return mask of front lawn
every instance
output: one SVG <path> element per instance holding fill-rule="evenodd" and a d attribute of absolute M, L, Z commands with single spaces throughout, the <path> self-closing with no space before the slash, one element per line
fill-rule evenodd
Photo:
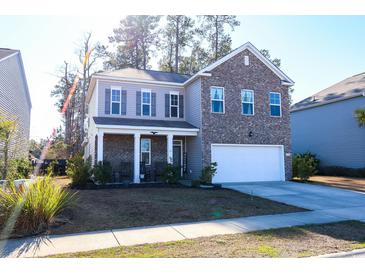
<path fill-rule="evenodd" d="M 197 221 L 271 214 L 305 211 L 305 209 L 295 207 L 226 189 L 209 190 L 180 187 L 151 187 L 147 188 L 111 189 L 87 190 L 79 190 L 77 195 L 78 199 L 75 207 L 67 210 L 57 218 L 58 222 L 50 228 L 50 233 L 55 234 L 73 233 L 77 232 L 134 227 Z"/>
<path fill-rule="evenodd" d="M 315 225 L 262 231 L 256 232 L 208 237 L 164 243 L 112 248 L 87 252 L 58 255 L 54 257 L 70 258 L 89 257 L 95 258 L 100 257 L 114 258 L 137 257 L 167 257 L 182 258 L 201 257 L 249 257 L 253 258 L 270 257 L 306 257 L 351 250 L 365 247 L 365 223 L 351 221 L 331 224 Z"/>

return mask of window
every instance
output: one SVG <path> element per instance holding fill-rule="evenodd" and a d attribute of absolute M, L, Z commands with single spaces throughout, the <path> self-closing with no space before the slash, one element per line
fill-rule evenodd
<path fill-rule="evenodd" d="M 144 89 L 143 91 L 142 89 L 142 105 L 141 103 L 142 111 L 142 115 L 145 116 L 151 116 L 151 90 Z"/>
<path fill-rule="evenodd" d="M 282 116 L 281 115 L 281 97 L 280 93 L 274 92 L 270 92 L 270 112 L 271 116 L 278 117 Z"/>
<path fill-rule="evenodd" d="M 224 113 L 224 88 L 222 87 L 211 87 L 211 109 L 212 113 Z"/>
<path fill-rule="evenodd" d="M 149 139 L 141 139 L 141 162 L 143 162 L 147 165 L 150 165 L 151 163 L 151 140 Z"/>
<path fill-rule="evenodd" d="M 242 111 L 242 114 L 247 115 L 254 115 L 254 94 L 253 90 L 248 90 L 242 89 L 244 90 L 241 90 Z"/>
<path fill-rule="evenodd" d="M 177 118 L 179 115 L 179 94 L 177 93 L 172 92 L 171 94 L 170 92 L 170 117 Z"/>
<path fill-rule="evenodd" d="M 113 114 L 120 115 L 121 109 L 121 88 L 116 87 L 112 87 L 111 90 L 111 114 Z"/>

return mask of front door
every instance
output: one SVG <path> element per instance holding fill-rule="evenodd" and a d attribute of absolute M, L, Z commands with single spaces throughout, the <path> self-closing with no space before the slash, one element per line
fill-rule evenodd
<path fill-rule="evenodd" d="M 173 165 L 177 167 L 182 171 L 182 143 L 179 139 L 179 141 L 174 141 L 173 148 Z"/>

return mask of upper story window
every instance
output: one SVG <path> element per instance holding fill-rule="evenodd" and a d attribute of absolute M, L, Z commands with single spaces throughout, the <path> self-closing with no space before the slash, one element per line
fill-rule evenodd
<path fill-rule="evenodd" d="M 141 95 L 142 104 L 141 102 L 142 114 L 144 116 L 151 116 L 151 90 L 146 89 L 142 89 L 142 97 Z"/>
<path fill-rule="evenodd" d="M 276 117 L 280 117 L 281 115 L 281 94 L 276 92 L 270 92 L 270 111 L 270 115 Z"/>
<path fill-rule="evenodd" d="M 121 111 L 121 88 L 119 87 L 111 87 L 111 114 L 113 114 L 120 115 Z"/>
<path fill-rule="evenodd" d="M 241 89 L 241 94 L 242 110 L 242 114 L 247 115 L 254 115 L 254 92 L 253 90 L 249 90 L 243 89 L 242 91 Z"/>
<path fill-rule="evenodd" d="M 224 88 L 222 87 L 212 87 L 210 88 L 211 96 L 211 109 L 212 113 L 224 113 L 225 109 L 224 104 Z"/>
<path fill-rule="evenodd" d="M 170 95 L 170 117 L 174 118 L 178 118 L 179 116 L 179 93 L 175 92 L 171 92 Z"/>

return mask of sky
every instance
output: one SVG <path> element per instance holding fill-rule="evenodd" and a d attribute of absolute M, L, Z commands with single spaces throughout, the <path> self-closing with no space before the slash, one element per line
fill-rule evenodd
<path fill-rule="evenodd" d="M 365 71 L 365 16 L 237 16 L 241 23 L 232 34 L 232 49 L 249 41 L 260 49 L 268 49 L 272 57 L 281 59 L 281 69 L 295 82 L 293 98 L 294 103 L 299 101 L 343 79 Z M 75 49 L 82 39 L 84 33 L 89 31 L 93 32 L 93 40 L 107 44 L 107 38 L 117 26 L 122 16 L 111 15 L 106 17 L 88 16 L 0 16 L 0 47 L 17 49 L 21 50 L 32 102 L 31 125 L 30 137 L 34 139 L 44 138 L 50 135 L 53 129 L 61 124 L 61 117 L 54 105 L 54 99 L 50 97 L 50 93 L 57 81 L 58 72 L 64 61 L 78 65 Z M 152 69 L 157 69 L 157 60 L 152 60 Z"/>

